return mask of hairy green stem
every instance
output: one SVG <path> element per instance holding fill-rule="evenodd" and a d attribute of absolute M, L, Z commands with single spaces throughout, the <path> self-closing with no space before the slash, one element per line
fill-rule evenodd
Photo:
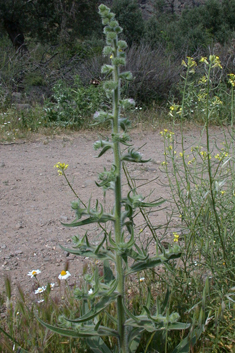
<path fill-rule="evenodd" d="M 124 276 L 123 269 L 122 258 L 116 251 L 116 267 L 118 284 L 117 289 L 119 294 L 117 301 L 118 326 L 120 349 L 120 353 L 126 353 L 127 351 L 126 347 L 125 326 L 124 327 L 125 319 L 125 314 L 123 306 L 124 294 Z M 115 194 L 115 242 L 117 247 L 122 240 L 121 210 L 121 203 L 122 199 L 121 194 L 121 166 L 120 149 L 120 145 L 119 141 L 115 140 L 114 145 L 114 163 L 116 167 Z M 113 72 L 113 79 L 117 84 L 117 86 L 113 93 L 113 134 L 119 134 L 119 111 L 120 89 L 119 68 L 115 64 Z M 115 51 L 114 56 L 118 58 L 118 52 L 117 43 L 118 42 L 114 41 L 114 45 Z"/>

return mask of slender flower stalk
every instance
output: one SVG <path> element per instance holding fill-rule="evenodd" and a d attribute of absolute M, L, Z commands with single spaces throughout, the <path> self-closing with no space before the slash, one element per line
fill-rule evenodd
<path fill-rule="evenodd" d="M 44 326 L 56 332 L 69 337 L 83 337 L 87 342 L 88 346 L 96 352 L 98 346 L 102 347 L 102 352 L 112 352 L 103 340 L 106 335 L 116 337 L 118 343 L 118 353 L 134 353 L 143 333 L 146 329 L 150 332 L 160 331 L 164 326 L 166 330 L 170 330 L 168 322 L 178 329 L 188 329 L 189 324 L 178 323 L 179 316 L 176 312 L 166 316 L 159 313 L 156 306 L 156 314 L 152 317 L 150 311 L 151 293 L 148 294 L 147 302 L 141 315 L 136 317 L 129 310 L 128 299 L 125 295 L 125 279 L 133 273 L 140 273 L 147 269 L 162 265 L 172 259 L 180 257 L 180 247 L 176 242 L 169 251 L 164 249 L 160 255 L 157 250 L 155 255 L 151 257 L 144 248 L 136 246 L 135 232 L 133 219 L 139 210 L 158 206 L 165 201 L 160 198 L 152 202 L 145 202 L 143 197 L 137 194 L 136 188 L 129 183 L 130 191 L 124 198 L 122 194 L 122 166 L 126 174 L 125 162 L 132 163 L 147 163 L 150 159 L 144 160 L 141 154 L 132 147 L 127 131 L 130 124 L 129 119 L 121 117 L 121 109 L 131 109 L 136 105 L 133 99 L 122 99 L 120 93 L 121 80 L 132 80 L 131 72 L 121 72 L 120 67 L 126 64 L 124 51 L 127 47 L 127 42 L 118 39 L 118 35 L 122 30 L 109 8 L 101 4 L 98 9 L 102 19 L 107 46 L 103 48 L 103 54 L 110 59 L 110 64 L 103 65 L 101 72 L 112 79 L 105 81 L 104 86 L 107 96 L 112 97 L 112 111 L 99 111 L 94 114 L 94 124 L 98 124 L 111 122 L 112 128 L 110 139 L 95 141 L 94 150 L 102 149 L 97 158 L 103 155 L 110 149 L 113 153 L 113 162 L 110 172 L 105 167 L 103 172 L 99 174 L 99 182 L 96 183 L 98 187 L 102 187 L 104 191 L 111 190 L 114 195 L 114 203 L 111 212 L 105 212 L 102 204 L 97 199 L 95 208 L 91 207 L 90 200 L 87 207 L 82 208 L 81 204 L 85 206 L 80 200 L 72 203 L 72 207 L 76 214 L 76 218 L 72 223 L 64 225 L 70 227 L 77 227 L 97 223 L 103 231 L 104 235 L 99 245 L 90 243 L 89 231 L 81 238 L 77 236 L 73 238 L 74 244 L 74 249 L 61 248 L 66 251 L 81 256 L 90 257 L 98 261 L 102 260 L 104 267 L 104 278 L 100 278 L 98 269 L 94 270 L 93 274 L 86 276 L 84 288 L 76 288 L 74 292 L 75 297 L 83 301 L 81 316 L 77 319 L 60 317 L 61 328 L 55 328 L 39 319 Z M 115 327 L 102 326 L 106 313 L 106 308 L 110 305 L 115 305 L 118 317 L 114 319 Z M 67 165 L 57 162 L 56 167 L 60 175 L 63 175 L 68 183 L 65 171 Z M 59 276 L 60 280 L 65 279 L 71 274 L 63 270 Z M 112 226 L 110 233 L 106 229 L 106 222 Z M 141 290 L 145 278 L 141 277 Z M 115 270 L 111 267 L 109 263 L 113 263 Z M 122 150 L 121 145 L 128 147 Z M 116 346 L 113 351 L 117 352 Z M 101 224 L 105 222 L 105 227 Z"/>

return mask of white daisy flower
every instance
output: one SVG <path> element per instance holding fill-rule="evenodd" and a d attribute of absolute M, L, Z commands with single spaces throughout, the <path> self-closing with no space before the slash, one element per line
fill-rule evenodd
<path fill-rule="evenodd" d="M 91 289 L 88 291 L 88 295 L 94 294 L 93 293 L 93 289 Z"/>
<path fill-rule="evenodd" d="M 39 294 L 44 292 L 46 289 L 45 285 L 44 287 L 39 287 L 36 291 L 35 289 L 35 294 Z"/>
<path fill-rule="evenodd" d="M 51 289 L 55 286 L 55 283 L 51 283 L 49 284 Z"/>
<path fill-rule="evenodd" d="M 41 273 L 42 272 L 38 269 L 39 270 L 33 270 L 26 275 L 30 276 L 32 278 L 36 277 L 37 275 Z"/>
<path fill-rule="evenodd" d="M 62 280 L 66 279 L 70 276 L 72 275 L 68 272 L 70 271 L 66 271 L 64 270 L 62 271 L 61 271 L 60 275 L 57 277 L 61 280 Z"/>
<path fill-rule="evenodd" d="M 38 300 L 37 303 L 40 303 L 44 302 L 44 299 L 40 299 L 42 300 Z"/>
<path fill-rule="evenodd" d="M 141 282 L 144 282 L 145 278 L 146 277 L 142 277 L 138 280 Z"/>

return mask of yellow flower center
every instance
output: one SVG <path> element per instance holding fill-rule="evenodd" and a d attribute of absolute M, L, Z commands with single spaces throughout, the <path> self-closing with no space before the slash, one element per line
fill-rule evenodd
<path fill-rule="evenodd" d="M 32 275 L 36 276 L 35 275 L 38 273 L 36 271 L 32 271 Z"/>
<path fill-rule="evenodd" d="M 65 276 L 66 275 L 66 271 L 62 270 L 64 271 L 61 271 L 61 276 Z"/>

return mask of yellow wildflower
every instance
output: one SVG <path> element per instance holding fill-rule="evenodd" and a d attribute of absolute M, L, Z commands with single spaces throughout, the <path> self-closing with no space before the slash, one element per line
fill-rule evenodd
<path fill-rule="evenodd" d="M 232 73 L 227 75 L 230 77 L 228 81 L 228 84 L 229 82 L 232 86 L 233 88 L 235 85 L 235 75 Z"/>
<path fill-rule="evenodd" d="M 195 158 L 193 158 L 193 159 L 188 161 L 188 165 L 189 165 L 195 161 Z"/>
<path fill-rule="evenodd" d="M 55 168 L 59 169 L 58 170 L 58 174 L 61 175 L 63 174 L 64 170 L 66 170 L 68 168 L 68 164 L 63 163 L 59 162 L 55 164 L 54 167 Z"/>
<path fill-rule="evenodd" d="M 179 240 L 179 234 L 175 232 L 173 232 L 174 238 L 174 242 L 178 242 Z"/>
<path fill-rule="evenodd" d="M 209 58 L 210 63 L 212 64 L 212 68 L 218 67 L 218 68 L 222 69 L 222 66 L 220 61 L 219 56 L 214 55 L 210 55 Z"/>
<path fill-rule="evenodd" d="M 208 57 L 201 57 L 200 61 L 198 61 L 204 63 L 208 65 L 209 64 L 207 58 Z"/>
<path fill-rule="evenodd" d="M 207 81 L 207 79 L 205 75 L 201 77 L 198 83 L 201 84 L 205 84 Z"/>

